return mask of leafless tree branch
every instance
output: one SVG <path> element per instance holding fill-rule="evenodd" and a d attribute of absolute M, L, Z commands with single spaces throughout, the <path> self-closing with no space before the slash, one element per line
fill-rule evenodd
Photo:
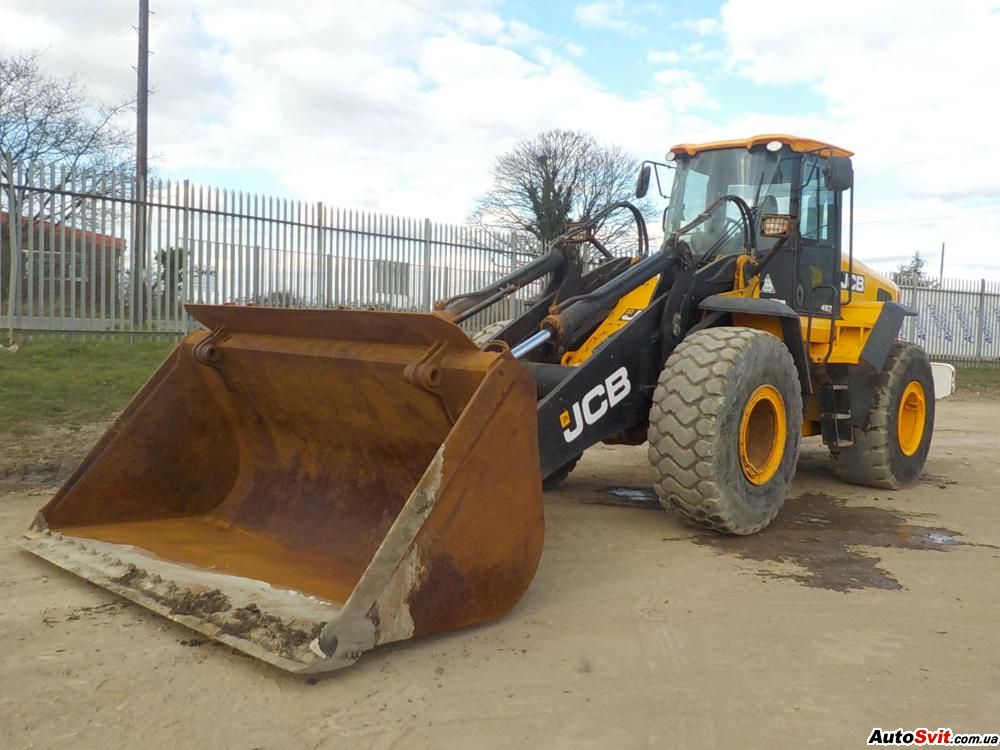
<path fill-rule="evenodd" d="M 35 192 L 29 197 L 25 191 L 6 187 L 1 197 L 10 216 L 22 216 L 32 221 L 67 221 L 82 209 L 89 198 L 59 196 L 56 191 L 68 189 L 76 182 L 89 182 L 92 189 L 97 187 L 96 173 L 112 175 L 111 184 L 123 184 L 133 165 L 133 133 L 116 123 L 117 116 L 132 106 L 133 102 L 126 100 L 112 106 L 95 101 L 76 77 L 61 79 L 47 74 L 40 66 L 38 53 L 0 57 L 0 177 L 12 186 L 19 174 L 42 184 L 54 192 Z M 0 284 L 6 290 L 9 284 L 10 268 L 9 252 L 0 252 Z M 96 217 L 94 207 L 87 214 Z"/>
<path fill-rule="evenodd" d="M 618 145 L 602 145 L 586 132 L 556 129 L 547 131 L 517 144 L 512 150 L 497 157 L 492 170 L 493 186 L 477 203 L 472 219 L 485 226 L 535 238 L 542 247 L 565 231 L 568 222 L 587 220 L 609 203 L 632 199 L 639 162 Z M 630 215 L 624 214 L 610 216 L 601 228 L 601 236 L 607 246 L 616 252 L 629 253 L 635 250 L 635 233 Z M 648 214 L 649 206 L 640 201 L 639 208 Z"/>

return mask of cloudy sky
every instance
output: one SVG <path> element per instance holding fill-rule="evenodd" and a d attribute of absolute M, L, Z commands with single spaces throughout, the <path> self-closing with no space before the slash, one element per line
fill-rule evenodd
<path fill-rule="evenodd" d="M 658 158 L 674 143 L 785 131 L 826 140 L 856 152 L 856 252 L 877 267 L 891 268 L 918 249 L 936 272 L 941 242 L 947 242 L 946 276 L 1000 278 L 1000 151 L 996 123 L 1000 110 L 1000 0 L 842 0 L 835 4 L 793 0 L 531 2 L 527 0 L 152 0 L 150 147 L 164 176 L 415 216 L 462 221 L 487 185 L 491 158 L 520 140 L 552 126 L 586 129 L 643 157 Z M 134 89 L 136 0 L 0 0 L 0 53 L 41 50 L 43 66 L 55 74 L 77 74 L 96 96 L 116 101 Z"/>

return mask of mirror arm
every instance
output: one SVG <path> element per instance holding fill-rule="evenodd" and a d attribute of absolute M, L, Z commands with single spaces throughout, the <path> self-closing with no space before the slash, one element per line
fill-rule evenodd
<path fill-rule="evenodd" d="M 770 262 L 784 246 L 789 238 L 787 235 L 778 239 L 775 244 L 761 262 L 753 267 L 745 277 L 747 284 L 753 278 L 761 274 Z"/>

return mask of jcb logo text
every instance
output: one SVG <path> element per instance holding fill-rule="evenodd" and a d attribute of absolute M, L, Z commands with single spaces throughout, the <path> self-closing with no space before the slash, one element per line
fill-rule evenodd
<path fill-rule="evenodd" d="M 626 367 L 620 367 L 601 383 L 595 386 L 585 394 L 583 398 L 573 403 L 571 407 L 560 414 L 560 421 L 566 442 L 571 442 L 581 435 L 584 425 L 592 425 L 600 419 L 613 407 L 622 401 L 631 392 L 631 385 Z"/>

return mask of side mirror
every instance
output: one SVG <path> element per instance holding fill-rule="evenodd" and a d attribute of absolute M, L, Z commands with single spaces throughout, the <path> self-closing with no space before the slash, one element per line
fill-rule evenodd
<path fill-rule="evenodd" d="M 824 171 L 825 185 L 827 189 L 838 192 L 853 188 L 853 167 L 851 159 L 848 157 L 831 156 L 827 161 L 824 167 Z"/>
<path fill-rule="evenodd" d="M 645 197 L 648 191 L 651 174 L 651 165 L 647 164 L 644 164 L 639 173 L 636 184 L 635 193 L 635 197 L 638 199 Z"/>

